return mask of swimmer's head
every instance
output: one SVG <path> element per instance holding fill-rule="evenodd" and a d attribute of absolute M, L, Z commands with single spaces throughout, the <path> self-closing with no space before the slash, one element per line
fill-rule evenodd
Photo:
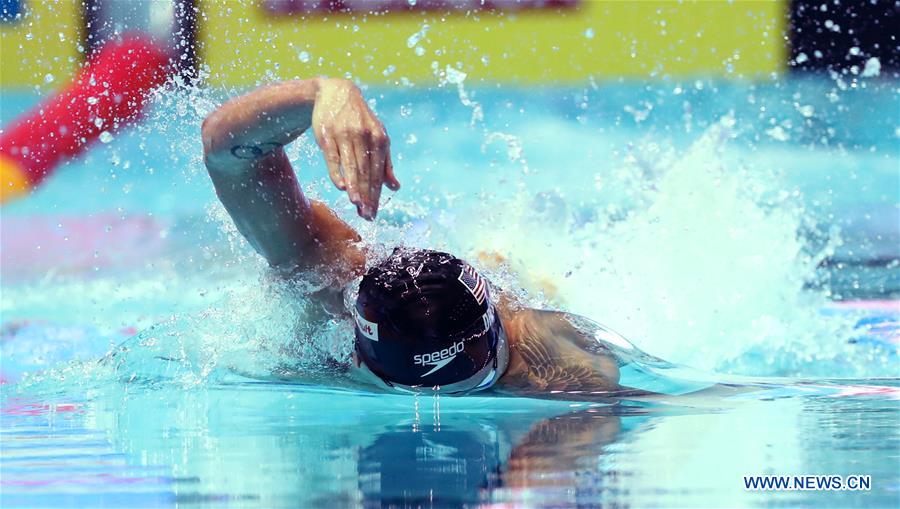
<path fill-rule="evenodd" d="M 463 393 L 490 387 L 505 368 L 508 358 L 504 332 L 491 301 L 489 283 L 465 262 L 449 254 L 430 250 L 405 250 L 397 248 L 386 260 L 371 268 L 361 281 L 356 306 L 356 351 L 362 364 L 390 387 L 407 390 L 440 388 L 441 392 Z"/>

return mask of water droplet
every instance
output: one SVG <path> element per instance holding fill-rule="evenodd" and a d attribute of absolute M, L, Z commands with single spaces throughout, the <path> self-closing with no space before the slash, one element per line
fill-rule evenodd
<path fill-rule="evenodd" d="M 796 64 L 801 64 L 808 61 L 808 57 L 805 53 L 801 52 L 802 53 L 799 53 L 795 59 Z"/>
<path fill-rule="evenodd" d="M 99 118 L 95 118 L 94 121 L 94 125 L 99 128 L 102 127 L 103 123 L 103 119 Z"/>
<path fill-rule="evenodd" d="M 454 84 L 460 84 L 464 82 L 467 77 L 467 74 L 448 65 L 447 65 L 445 70 L 447 81 Z"/>
<path fill-rule="evenodd" d="M 881 67 L 880 60 L 876 57 L 870 57 L 866 62 L 861 77 L 874 77 L 880 75 Z"/>
<path fill-rule="evenodd" d="M 29 33 L 26 33 L 25 38 L 27 40 L 32 40 L 34 36 L 33 35 L 30 31 Z"/>
<path fill-rule="evenodd" d="M 310 61 L 310 54 L 306 51 L 301 51 L 298 56 L 300 61 L 304 63 L 306 63 Z"/>
<path fill-rule="evenodd" d="M 785 129 L 780 126 L 776 126 L 765 131 L 767 135 L 776 140 L 781 141 L 789 141 L 790 137 L 789 133 Z"/>
<path fill-rule="evenodd" d="M 46 84 L 52 83 L 55 79 L 54 75 L 49 73 L 45 75 L 44 79 L 44 83 L 48 83 Z"/>
<path fill-rule="evenodd" d="M 412 48 L 416 46 L 426 35 L 430 28 L 430 25 L 424 24 L 419 30 L 408 37 L 407 42 L 407 47 Z"/>
<path fill-rule="evenodd" d="M 395 72 L 397 67 L 391 64 L 391 65 L 386 66 L 388 67 L 381 73 L 385 76 L 389 76 Z"/>
<path fill-rule="evenodd" d="M 109 143 L 114 139 L 113 135 L 111 134 L 107 131 L 102 131 L 99 136 L 99 140 L 104 144 Z"/>
<path fill-rule="evenodd" d="M 814 107 L 811 105 L 802 105 L 797 107 L 798 112 L 804 117 L 809 118 L 814 115 Z"/>
<path fill-rule="evenodd" d="M 417 46 L 414 51 L 416 55 L 421 57 L 422 56 L 425 54 L 425 49 L 420 46 Z"/>
<path fill-rule="evenodd" d="M 587 28 L 584 32 L 584 37 L 588 39 L 593 39 L 595 36 L 595 30 L 592 28 Z"/>
<path fill-rule="evenodd" d="M 91 96 L 86 99 L 87 103 L 91 105 L 97 104 L 98 100 L 98 98 Z"/>

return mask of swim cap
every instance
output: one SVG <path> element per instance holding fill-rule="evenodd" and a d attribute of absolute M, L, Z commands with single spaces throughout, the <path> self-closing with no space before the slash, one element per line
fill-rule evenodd
<path fill-rule="evenodd" d="M 361 281 L 356 306 L 356 349 L 361 359 L 371 371 L 389 385 L 433 387 L 453 384 L 472 378 L 481 373 L 492 376 L 490 368 L 496 369 L 498 344 L 501 338 L 502 326 L 491 303 L 489 285 L 469 264 L 447 253 L 428 250 L 405 250 L 398 248 L 387 259 L 370 269 Z"/>

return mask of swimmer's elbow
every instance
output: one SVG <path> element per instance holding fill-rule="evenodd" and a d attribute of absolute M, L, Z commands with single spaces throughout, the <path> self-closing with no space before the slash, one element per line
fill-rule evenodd
<path fill-rule="evenodd" d="M 229 169 L 229 164 L 234 159 L 227 156 L 230 155 L 219 140 L 221 140 L 223 128 L 221 119 L 217 112 L 213 112 L 203 120 L 201 127 L 201 138 L 204 152 L 203 157 L 204 163 L 210 173 L 227 170 Z"/>
<path fill-rule="evenodd" d="M 208 166 L 211 159 L 210 157 L 213 152 L 213 142 L 216 125 L 216 121 L 214 118 L 215 113 L 212 113 L 203 120 L 201 127 L 201 137 L 204 153 L 204 161 Z"/>
<path fill-rule="evenodd" d="M 218 126 L 218 120 L 215 112 L 212 112 L 204 119 L 201 125 L 201 137 L 204 150 L 204 154 L 208 154 L 211 150 L 213 145 L 213 138 Z"/>

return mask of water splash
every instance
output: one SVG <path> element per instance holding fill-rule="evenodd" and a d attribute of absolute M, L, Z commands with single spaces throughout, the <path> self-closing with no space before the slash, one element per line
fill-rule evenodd
<path fill-rule="evenodd" d="M 221 300 L 197 312 L 177 314 L 151 326 L 112 348 L 101 358 L 86 356 L 56 365 L 47 370 L 26 375 L 16 387 L 17 393 L 50 395 L 70 391 L 83 391 L 99 388 L 111 383 L 123 383 L 136 388 L 171 386 L 187 389 L 207 387 L 233 380 L 259 379 L 336 380 L 341 376 L 335 367 L 349 363 L 352 344 L 345 339 L 352 336 L 352 324 L 323 314 L 319 306 L 305 297 L 324 283 L 311 281 L 286 281 L 269 276 L 268 280 L 241 287 L 232 287 Z M 82 338 L 88 344 L 91 338 Z"/>
<path fill-rule="evenodd" d="M 522 147 L 522 143 L 518 136 L 507 132 L 489 129 L 485 122 L 484 111 L 481 103 L 473 99 L 465 87 L 465 81 L 469 75 L 447 64 L 444 70 L 434 67 L 435 74 L 441 85 L 448 84 L 455 85 L 460 103 L 471 111 L 470 128 L 480 127 L 483 133 L 483 142 L 481 146 L 482 152 L 486 152 L 488 147 L 498 141 L 505 143 L 508 161 L 520 163 L 523 173 L 529 173 L 530 169 Z"/>
<path fill-rule="evenodd" d="M 455 214 L 456 230 L 468 234 L 454 239 L 471 256 L 489 264 L 501 259 L 496 276 L 505 287 L 516 289 L 534 305 L 557 306 L 590 317 L 619 331 L 646 351 L 666 359 L 700 368 L 760 375 L 810 374 L 820 360 L 833 360 L 850 355 L 851 319 L 822 316 L 828 295 L 803 289 L 816 267 L 835 247 L 836 239 L 812 254 L 799 232 L 807 228 L 803 209 L 791 195 L 778 202 L 766 201 L 766 191 L 772 189 L 773 172 L 726 166 L 724 152 L 734 135 L 734 118 L 726 116 L 683 152 L 637 149 L 623 169 L 614 171 L 615 194 L 631 198 L 610 206 L 601 181 L 593 202 L 581 205 L 553 192 L 532 195 L 524 182 L 517 197 L 492 197 L 488 209 Z"/>

